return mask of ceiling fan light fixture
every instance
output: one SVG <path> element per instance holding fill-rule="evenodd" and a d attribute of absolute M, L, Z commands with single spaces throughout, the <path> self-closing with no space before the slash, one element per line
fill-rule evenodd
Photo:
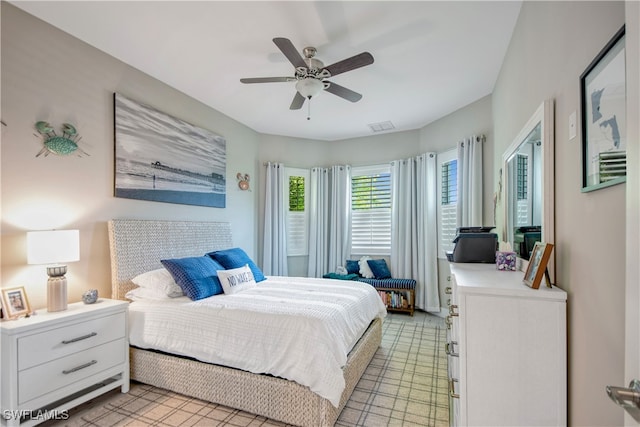
<path fill-rule="evenodd" d="M 304 78 L 306 79 L 299 80 L 296 84 L 296 90 L 303 96 L 308 99 L 314 97 L 320 93 L 324 88 L 323 82 L 317 79 L 313 78 Z"/>

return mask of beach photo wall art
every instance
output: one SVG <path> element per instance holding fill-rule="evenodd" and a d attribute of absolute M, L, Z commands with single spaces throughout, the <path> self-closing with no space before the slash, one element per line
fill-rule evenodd
<path fill-rule="evenodd" d="M 115 197 L 127 198 L 172 203 L 224 208 L 226 203 L 226 141 L 223 137 L 205 129 L 193 125 L 117 93 L 114 93 L 115 121 Z"/>

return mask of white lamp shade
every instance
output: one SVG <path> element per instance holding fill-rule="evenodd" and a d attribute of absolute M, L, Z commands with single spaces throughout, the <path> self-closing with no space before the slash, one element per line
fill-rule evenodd
<path fill-rule="evenodd" d="M 300 94 L 306 98 L 310 98 L 318 95 L 324 88 L 324 84 L 320 80 L 313 78 L 304 78 L 306 79 L 299 80 L 296 84 L 296 89 Z"/>
<path fill-rule="evenodd" d="M 39 231 L 27 232 L 27 260 L 28 264 L 52 264 L 79 261 L 79 230 L 54 230 L 52 231 Z"/>

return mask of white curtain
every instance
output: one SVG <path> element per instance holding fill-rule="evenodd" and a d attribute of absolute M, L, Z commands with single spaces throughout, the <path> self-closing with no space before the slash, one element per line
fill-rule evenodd
<path fill-rule="evenodd" d="M 287 189 L 284 164 L 278 163 L 273 163 L 269 162 L 266 166 L 265 211 L 264 212 L 264 229 L 263 260 L 262 267 L 265 275 L 288 276 L 288 271 L 286 221 L 286 193 Z"/>
<path fill-rule="evenodd" d="M 350 255 L 350 224 L 351 172 L 350 166 L 338 165 L 330 168 L 315 168 L 311 170 L 309 200 L 310 215 L 309 220 L 310 225 L 309 234 L 309 260 L 308 273 L 309 277 L 320 277 L 324 274 L 336 271 L 337 266 L 343 266 L 346 260 Z"/>
<path fill-rule="evenodd" d="M 457 213 L 457 227 L 470 226 L 482 226 L 483 176 L 483 160 L 482 156 L 484 137 L 475 135 L 458 143 L 457 164 L 457 186 L 458 190 Z"/>
<path fill-rule="evenodd" d="M 427 153 L 417 157 L 392 162 L 391 174 L 392 190 L 392 227 L 391 231 L 392 245 L 390 261 L 393 277 L 416 279 L 415 307 L 431 312 L 440 312 L 438 284 L 437 257 L 437 210 L 436 157 L 434 153 Z"/>

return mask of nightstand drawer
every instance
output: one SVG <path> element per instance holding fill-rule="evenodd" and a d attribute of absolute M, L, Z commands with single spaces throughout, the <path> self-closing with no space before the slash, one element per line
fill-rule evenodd
<path fill-rule="evenodd" d="M 121 313 L 112 315 L 64 325 L 60 327 L 24 337 L 18 339 L 18 370 L 22 370 L 102 344 L 125 336 L 125 313 Z"/>
<path fill-rule="evenodd" d="M 111 342 L 69 355 L 35 367 L 19 372 L 18 379 L 20 386 L 18 392 L 20 405 L 45 394 L 69 385 L 95 374 L 125 362 L 126 350 L 126 345 L 124 337 Z"/>

